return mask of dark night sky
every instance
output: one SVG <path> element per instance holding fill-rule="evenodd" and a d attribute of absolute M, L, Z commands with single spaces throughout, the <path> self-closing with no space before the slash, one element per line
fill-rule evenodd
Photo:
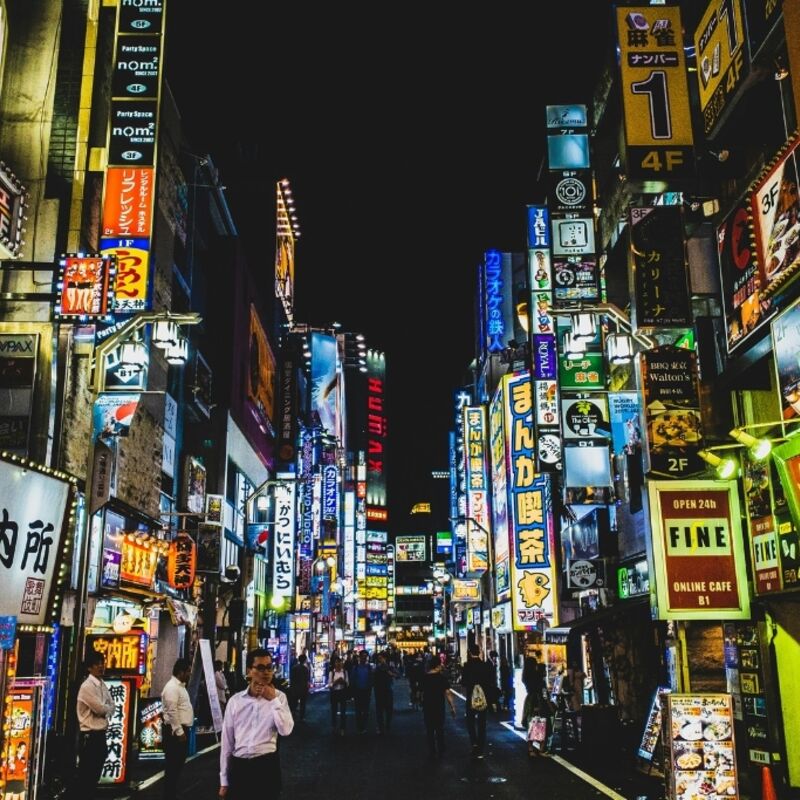
<path fill-rule="evenodd" d="M 242 234 L 263 249 L 263 269 L 271 271 L 274 248 L 273 196 L 276 179 L 290 178 L 302 233 L 296 259 L 297 320 L 317 325 L 340 321 L 345 329 L 365 332 L 369 345 L 387 351 L 388 390 L 392 396 L 390 485 L 392 514 L 397 515 L 424 497 L 429 470 L 447 467 L 447 432 L 452 426 L 452 392 L 464 382 L 472 355 L 474 271 L 485 249 L 522 250 L 525 245 L 525 204 L 543 200 L 535 184 L 544 143 L 544 105 L 584 101 L 608 44 L 611 3 L 606 0 L 537 1 L 504 13 L 484 5 L 478 14 L 467 6 L 335 4 L 256 4 L 234 0 L 215 5 L 171 0 L 168 10 L 166 69 L 194 151 L 212 153 Z"/>

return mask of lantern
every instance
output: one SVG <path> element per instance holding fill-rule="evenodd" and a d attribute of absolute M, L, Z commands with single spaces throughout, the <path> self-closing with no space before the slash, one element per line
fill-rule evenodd
<path fill-rule="evenodd" d="M 195 576 L 197 555 L 195 542 L 188 533 L 183 532 L 178 534 L 170 544 L 168 556 L 168 581 L 175 589 L 187 589 L 193 584 Z"/>

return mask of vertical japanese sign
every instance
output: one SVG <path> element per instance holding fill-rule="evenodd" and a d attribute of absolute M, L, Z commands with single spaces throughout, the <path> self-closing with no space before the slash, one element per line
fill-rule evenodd
<path fill-rule="evenodd" d="M 16 464 L 0 460 L 0 584 L 3 588 L 0 598 L 0 615 L 15 615 L 20 625 L 50 625 L 56 613 L 54 602 L 60 580 L 56 579 L 57 568 L 64 563 L 64 534 L 72 495 L 70 483 L 31 468 L 24 469 Z"/>
<path fill-rule="evenodd" d="M 387 502 L 387 479 L 386 475 L 387 465 L 388 428 L 385 407 L 387 401 L 386 392 L 386 366 L 385 357 L 382 352 L 370 350 L 367 353 L 367 466 L 366 474 L 367 484 L 367 504 L 385 507 Z"/>
<path fill-rule="evenodd" d="M 145 6 L 132 0 L 124 0 L 119 4 L 114 46 L 109 127 L 107 144 L 108 160 L 103 202 L 101 254 L 116 257 L 115 309 L 116 313 L 130 313 L 146 309 L 150 304 L 150 255 L 152 248 L 152 222 L 155 193 L 155 168 L 157 153 L 158 122 L 163 61 L 165 0 L 154 0 Z"/>
<path fill-rule="evenodd" d="M 38 766 L 36 751 L 37 717 L 41 712 L 39 705 L 41 691 L 39 687 L 15 681 L 10 687 L 5 699 L 4 739 L 0 775 L 3 781 L 4 796 L 24 800 L 34 796 L 31 791 L 35 785 L 33 778 Z"/>
<path fill-rule="evenodd" d="M 188 533 L 180 532 L 170 544 L 168 554 L 168 582 L 176 589 L 186 589 L 192 586 L 194 581 L 197 562 L 197 552 L 195 542 Z"/>
<path fill-rule="evenodd" d="M 509 531 L 507 464 L 506 453 L 506 440 L 504 420 L 504 411 L 503 382 L 498 387 L 489 407 L 489 445 L 491 460 L 492 516 L 494 539 L 495 592 L 498 598 L 505 599 L 510 590 Z"/>
<path fill-rule="evenodd" d="M 689 327 L 692 323 L 691 306 L 688 288 L 682 214 L 679 206 L 660 206 L 643 208 L 631 208 L 631 251 L 633 263 L 635 298 L 634 321 L 636 327 Z"/>
<path fill-rule="evenodd" d="M 651 472 L 668 477 L 681 478 L 704 471 L 705 466 L 697 454 L 704 444 L 697 375 L 697 358 L 694 352 L 670 346 L 663 346 L 641 353 L 641 362 L 648 464 Z"/>
<path fill-rule="evenodd" d="M 483 406 L 467 406 L 464 410 L 464 424 L 466 447 L 467 505 L 467 571 L 471 574 L 484 572 L 488 567 L 489 528 L 490 528 L 489 490 L 487 468 L 487 442 L 486 411 Z"/>
<path fill-rule="evenodd" d="M 710 0 L 694 32 L 694 44 L 697 63 L 697 76 L 704 133 L 707 138 L 712 138 L 717 127 L 742 86 L 749 69 L 749 58 L 745 28 L 743 0 Z"/>
<path fill-rule="evenodd" d="M 276 185 L 276 211 L 277 215 L 276 234 L 275 279 L 275 295 L 281 302 L 287 319 L 291 326 L 293 320 L 295 257 L 295 247 L 294 226 L 291 218 L 294 212 L 288 207 L 292 204 L 290 188 L 288 182 L 279 181 Z"/>
<path fill-rule="evenodd" d="M 767 284 L 762 260 L 758 259 L 751 238 L 751 224 L 748 204 L 743 201 L 736 205 L 717 230 L 717 245 L 720 267 L 723 306 L 725 315 L 728 353 L 732 353 L 776 312 L 770 299 L 761 293 Z"/>
<path fill-rule="evenodd" d="M 749 597 L 741 531 L 737 481 L 649 481 L 648 486 L 652 536 L 652 556 L 651 575 L 655 576 L 657 619 L 747 619 L 749 615 Z"/>
<path fill-rule="evenodd" d="M 691 177 L 694 167 L 692 153 L 693 142 L 688 87 L 684 56 L 680 12 L 679 7 L 649 6 L 645 7 L 617 7 L 616 12 L 620 54 L 621 86 L 625 132 L 625 170 L 630 180 L 659 183 L 664 186 L 676 180 Z"/>
<path fill-rule="evenodd" d="M 108 753 L 101 772 L 100 785 L 111 784 L 116 785 L 125 783 L 127 779 L 133 724 L 134 723 L 136 695 L 134 679 L 115 679 L 105 681 L 115 705 L 115 710 L 106 733 Z"/>
<path fill-rule="evenodd" d="M 508 462 L 511 534 L 511 589 L 513 624 L 514 630 L 528 630 L 545 620 L 549 626 L 557 625 L 556 579 L 554 557 L 554 531 L 550 477 L 536 474 L 534 453 L 535 447 L 532 417 L 533 409 L 531 383 L 527 374 L 504 377 L 505 415 Z"/>
<path fill-rule="evenodd" d="M 486 349 L 488 353 L 502 352 L 506 345 L 505 308 L 504 295 L 509 289 L 503 279 L 503 263 L 502 254 L 497 250 L 487 250 L 484 255 L 484 310 L 486 330 Z"/>
<path fill-rule="evenodd" d="M 275 543 L 273 567 L 273 598 L 278 598 L 291 604 L 293 600 L 295 585 L 295 526 L 296 484 L 292 481 L 275 485 L 274 493 L 275 507 Z"/>

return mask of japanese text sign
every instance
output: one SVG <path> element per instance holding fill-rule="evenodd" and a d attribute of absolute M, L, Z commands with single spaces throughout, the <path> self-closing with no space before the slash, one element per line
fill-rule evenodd
<path fill-rule="evenodd" d="M 275 510 L 275 522 L 273 574 L 273 598 L 278 598 L 292 602 L 295 588 L 295 550 L 296 486 L 294 482 L 285 482 L 275 486 L 274 494 Z"/>

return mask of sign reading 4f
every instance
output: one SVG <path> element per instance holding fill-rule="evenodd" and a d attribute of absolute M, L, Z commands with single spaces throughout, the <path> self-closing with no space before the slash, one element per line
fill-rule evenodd
<path fill-rule="evenodd" d="M 677 7 L 649 6 L 640 8 L 622 7 L 617 9 L 617 27 L 619 40 L 621 79 L 625 127 L 625 168 L 629 180 L 661 184 L 660 190 L 690 175 L 693 167 L 691 114 L 683 47 L 680 11 Z M 642 186 L 647 190 L 656 190 L 649 186 Z"/>

